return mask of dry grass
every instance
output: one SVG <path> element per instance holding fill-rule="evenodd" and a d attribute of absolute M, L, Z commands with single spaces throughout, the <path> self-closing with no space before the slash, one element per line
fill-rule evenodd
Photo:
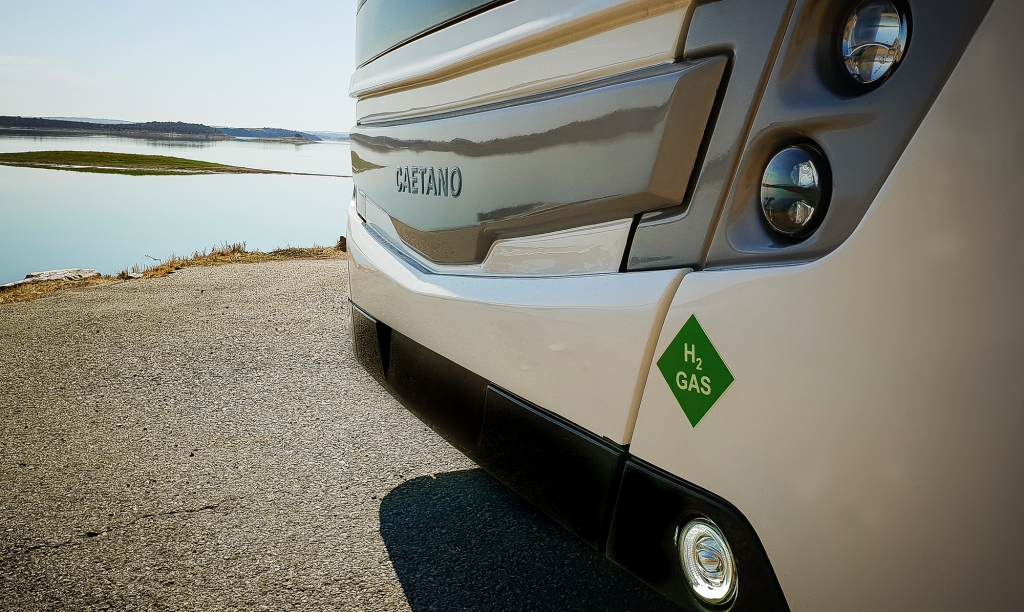
<path fill-rule="evenodd" d="M 10 289 L 0 289 L 0 304 L 5 304 L 30 301 L 62 289 L 77 288 L 109 283 L 116 281 L 116 277 L 102 276 L 78 281 L 46 281 L 37 283 L 21 285 Z"/>
<path fill-rule="evenodd" d="M 142 270 L 135 268 L 133 272 L 142 274 L 142 278 L 160 278 L 184 268 L 216 266 L 237 263 L 261 263 L 265 262 L 298 259 L 337 259 L 346 257 L 343 248 L 333 247 L 322 247 L 315 245 L 311 248 L 301 248 L 291 247 L 275 250 L 267 253 L 247 250 L 245 243 L 226 243 L 210 250 L 196 251 L 189 257 L 182 258 L 173 255 L 165 261 Z M 117 276 L 120 278 L 129 278 L 129 271 L 125 270 Z"/>
<path fill-rule="evenodd" d="M 22 285 L 6 290 L 0 289 L 0 304 L 30 301 L 63 289 L 79 288 L 121 281 L 125 282 L 137 279 L 161 278 L 187 267 L 206 267 L 240 263 L 260 263 L 264 262 L 303 259 L 344 259 L 346 255 L 346 244 L 343 236 L 334 247 L 322 247 L 315 245 L 311 248 L 290 247 L 267 252 L 247 251 L 245 243 L 225 243 L 209 250 L 197 251 L 189 257 L 170 256 L 167 260 L 146 268 L 141 268 L 136 265 L 113 276 L 101 276 L 79 281 L 51 281 Z"/>

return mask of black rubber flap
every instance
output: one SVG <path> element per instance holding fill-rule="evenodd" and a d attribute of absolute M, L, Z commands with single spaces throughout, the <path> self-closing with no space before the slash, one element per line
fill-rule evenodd
<path fill-rule="evenodd" d="M 385 369 L 381 353 L 378 335 L 378 322 L 353 304 L 350 304 L 350 331 L 355 357 L 365 370 L 381 384 L 386 386 Z"/>
<path fill-rule="evenodd" d="M 389 391 L 412 412 L 459 449 L 473 457 L 478 443 L 483 415 L 483 404 L 487 381 L 470 371 L 417 343 L 396 331 L 391 331 L 390 360 L 387 377 Z"/>
<path fill-rule="evenodd" d="M 484 395 L 488 383 L 485 379 L 413 341 L 353 305 L 352 312 L 352 335 L 353 347 L 357 360 L 372 376 L 409 410 L 453 445 L 473 458 L 479 439 L 483 415 Z"/>
<path fill-rule="evenodd" d="M 493 387 L 487 389 L 485 413 L 478 462 L 498 479 L 595 548 L 601 549 L 625 453 L 623 449 L 577 428 L 544 411 Z"/>

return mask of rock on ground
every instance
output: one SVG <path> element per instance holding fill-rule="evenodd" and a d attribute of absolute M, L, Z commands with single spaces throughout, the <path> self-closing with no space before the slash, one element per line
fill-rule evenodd
<path fill-rule="evenodd" d="M 22 285 L 50 281 L 77 281 L 100 276 L 100 271 L 89 269 L 74 268 L 30 273 L 23 279 L 6 284 L 0 285 L 0 290 L 15 287 Z"/>
<path fill-rule="evenodd" d="M 504 488 L 407 413 L 353 361 L 348 335 L 345 261 L 293 261 L 182 270 L 166 278 L 66 290 L 32 302 L 0 307 L 0 610 L 652 610 L 673 607 Z"/>

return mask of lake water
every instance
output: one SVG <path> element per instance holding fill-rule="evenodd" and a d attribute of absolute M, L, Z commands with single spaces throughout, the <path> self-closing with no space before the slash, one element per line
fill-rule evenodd
<path fill-rule="evenodd" d="M 172 254 L 184 255 L 225 242 L 245 242 L 249 249 L 269 250 L 288 246 L 333 245 L 345 231 L 345 214 L 352 191 L 352 178 L 312 176 L 263 175 L 131 176 L 0 166 L 0 284 L 22 278 L 29 272 L 72 267 L 93 268 L 109 275 L 137 264 L 142 268 Z M 340 175 L 351 175 L 348 143 L 293 144 L 237 141 L 189 142 L 152 141 L 107 137 L 4 137 L 0 137 L 0 152 L 59 150 L 82 150 L 165 155 L 268 170 Z"/>

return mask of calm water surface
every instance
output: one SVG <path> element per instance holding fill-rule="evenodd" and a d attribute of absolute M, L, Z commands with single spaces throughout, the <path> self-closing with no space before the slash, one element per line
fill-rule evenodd
<path fill-rule="evenodd" d="M 108 275 L 137 264 L 144 267 L 172 254 L 184 255 L 223 242 L 245 242 L 250 249 L 266 250 L 287 246 L 333 245 L 345 231 L 345 214 L 352 188 L 351 178 L 262 175 L 128 176 L 0 166 L 0 284 L 21 278 L 29 272 L 70 267 L 95 268 Z M 148 141 L 100 136 L 68 138 L 0 137 L 0 152 L 52 150 L 87 150 L 167 155 L 262 169 L 325 174 L 350 175 L 349 145 L 342 143 L 291 144 L 230 141 L 205 143 Z"/>

